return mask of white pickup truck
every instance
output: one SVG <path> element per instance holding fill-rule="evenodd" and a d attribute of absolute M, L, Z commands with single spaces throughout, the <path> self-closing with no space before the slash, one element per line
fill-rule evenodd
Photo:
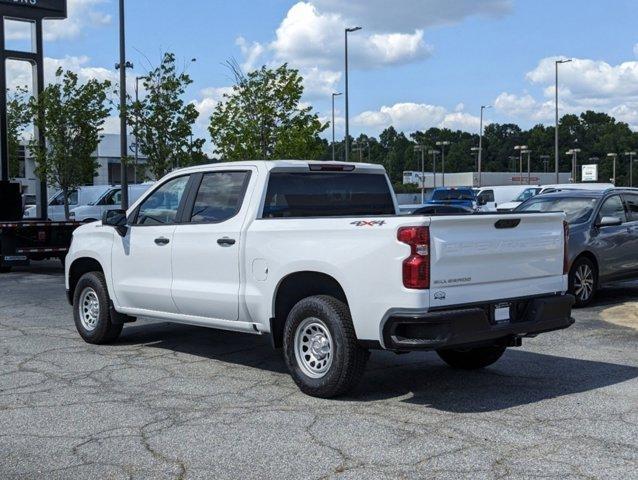
<path fill-rule="evenodd" d="M 299 387 L 310 396 L 333 397 L 349 391 L 361 377 L 371 348 L 395 351 L 434 350 L 453 368 L 484 368 L 499 359 L 507 347 L 520 345 L 522 338 L 571 326 L 572 297 L 566 294 L 566 230 L 563 213 L 499 214 L 430 217 L 397 215 L 397 203 L 384 170 L 378 165 L 295 161 L 258 161 L 200 166 L 177 171 L 162 179 L 127 211 L 106 211 L 103 220 L 76 229 L 66 264 L 66 286 L 77 329 L 86 342 L 100 344 L 115 341 L 125 324 L 141 317 L 271 336 L 274 347 L 283 347 L 286 364 Z"/>

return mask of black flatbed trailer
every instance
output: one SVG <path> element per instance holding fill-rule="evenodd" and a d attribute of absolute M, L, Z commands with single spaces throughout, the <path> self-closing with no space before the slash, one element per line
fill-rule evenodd
<path fill-rule="evenodd" d="M 63 222 L 43 221 L 24 221 L 0 222 L 0 273 L 6 273 L 16 266 L 28 266 L 31 261 L 38 261 L 53 258 L 59 258 L 63 263 L 70 246 L 73 232 L 81 223 L 67 221 Z"/>

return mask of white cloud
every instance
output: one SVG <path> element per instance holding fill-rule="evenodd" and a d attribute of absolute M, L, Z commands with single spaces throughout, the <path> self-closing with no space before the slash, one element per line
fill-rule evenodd
<path fill-rule="evenodd" d="M 265 51 L 263 45 L 258 42 L 249 43 L 245 38 L 240 36 L 236 40 L 236 45 L 239 46 L 241 52 L 244 57 L 244 61 L 241 65 L 242 70 L 246 72 L 254 70 L 257 66 L 257 62 Z"/>
<path fill-rule="evenodd" d="M 276 31 L 276 37 L 269 47 L 277 61 L 286 61 L 296 66 L 337 68 L 341 66 L 343 54 L 343 43 L 344 27 L 350 22 L 339 13 L 323 13 L 312 3 L 300 2 L 292 6 Z M 351 62 L 359 68 L 367 68 L 406 63 L 427 57 L 431 54 L 432 48 L 424 42 L 422 28 L 406 32 L 385 32 L 369 31 L 357 32 L 350 37 Z"/>
<path fill-rule="evenodd" d="M 212 113 L 217 105 L 224 100 L 224 95 L 232 93 L 233 89 L 232 87 L 211 87 L 201 90 L 201 100 L 193 102 L 200 114 L 198 121 L 207 124 Z"/>
<path fill-rule="evenodd" d="M 305 69 L 300 72 L 304 80 L 304 92 L 306 97 L 311 98 L 329 97 L 331 93 L 335 92 L 343 74 L 338 71 L 326 70 L 322 70 L 316 67 Z"/>
<path fill-rule="evenodd" d="M 408 131 L 423 130 L 433 127 L 457 129 L 473 132 L 479 128 L 480 119 L 461 110 L 450 112 L 445 107 L 419 103 L 406 102 L 395 104 L 391 106 L 382 106 L 379 110 L 371 111 L 365 111 L 353 118 L 352 124 L 369 132 L 376 133 L 391 125 L 400 130 Z M 485 121 L 486 125 L 490 122 Z"/>
<path fill-rule="evenodd" d="M 73 39 L 79 37 L 85 28 L 90 27 L 96 27 L 110 24 L 112 20 L 112 16 L 99 10 L 100 5 L 107 3 L 107 0 L 68 0 L 68 18 L 63 21 L 57 20 L 45 21 L 43 28 L 44 36 L 46 41 L 55 41 L 61 39 Z M 23 22 L 9 22 L 7 32 L 7 39 L 12 40 L 27 40 L 31 38 L 31 30 L 29 26 Z"/>

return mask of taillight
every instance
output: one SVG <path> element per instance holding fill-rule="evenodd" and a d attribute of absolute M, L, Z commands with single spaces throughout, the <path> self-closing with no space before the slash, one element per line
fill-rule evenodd
<path fill-rule="evenodd" d="M 563 274 L 566 275 L 569 273 L 569 249 L 568 245 L 569 239 L 569 226 L 568 222 L 564 221 L 563 223 L 564 241 L 564 257 Z"/>
<path fill-rule="evenodd" d="M 430 285 L 430 242 L 429 227 L 418 226 L 412 227 L 403 227 L 399 229 L 397 237 L 400 242 L 407 244 L 411 247 L 411 255 L 403 261 L 403 283 L 406 288 L 415 289 L 428 289 Z"/>

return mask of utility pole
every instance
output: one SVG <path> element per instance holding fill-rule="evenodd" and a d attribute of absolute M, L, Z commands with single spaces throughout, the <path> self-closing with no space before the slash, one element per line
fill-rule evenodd
<path fill-rule="evenodd" d="M 445 187 L 445 146 L 449 146 L 451 142 L 447 141 L 438 141 L 437 140 L 436 145 L 440 147 L 441 157 L 442 179 L 442 186 Z"/>
<path fill-rule="evenodd" d="M 539 157 L 543 164 L 544 169 L 544 173 L 548 173 L 548 167 L 550 156 L 548 155 L 542 155 Z"/>
<path fill-rule="evenodd" d="M 609 153 L 608 152 L 607 157 L 612 159 L 613 161 L 613 177 L 614 178 L 610 179 L 615 187 L 617 185 L 616 176 L 616 168 L 617 154 L 615 153 Z"/>
<path fill-rule="evenodd" d="M 572 155 L 572 183 L 577 183 L 577 170 L 578 166 L 577 161 L 577 154 L 581 152 L 581 149 L 577 148 L 573 148 L 566 152 L 567 155 Z"/>
<path fill-rule="evenodd" d="M 523 185 L 523 153 L 529 148 L 525 145 L 518 145 L 514 147 L 514 150 L 519 152 L 519 175 L 520 185 Z"/>
<path fill-rule="evenodd" d="M 433 187 L 436 188 L 436 155 L 440 153 L 438 150 L 432 149 L 427 152 L 432 155 L 433 175 Z"/>
<path fill-rule="evenodd" d="M 560 184 L 559 167 L 560 160 L 559 147 L 559 135 L 558 131 L 559 127 L 559 113 L 558 74 L 558 68 L 559 64 L 568 63 L 572 61 L 571 59 L 563 59 L 561 60 L 556 60 L 555 63 L 555 164 L 556 184 Z"/>
<path fill-rule="evenodd" d="M 127 129 L 126 78 L 126 69 L 129 65 L 126 60 L 125 23 L 125 11 L 124 0 L 119 0 L 119 20 L 120 60 L 119 64 L 120 76 L 120 142 L 121 168 L 121 208 L 126 211 L 129 206 L 127 167 L 128 146 Z"/>
<path fill-rule="evenodd" d="M 629 163 L 630 183 L 630 187 L 633 187 L 633 172 L 634 166 L 633 168 L 634 161 L 634 157 L 637 153 L 634 151 L 628 151 L 630 152 L 625 152 L 625 156 L 629 156 Z"/>
<path fill-rule="evenodd" d="M 349 149 L 350 145 L 349 136 L 349 88 L 348 55 L 348 34 L 354 32 L 361 30 L 361 27 L 355 27 L 351 28 L 346 28 L 344 33 L 345 35 L 345 161 L 347 162 L 349 159 Z"/>
<path fill-rule="evenodd" d="M 338 93 L 334 92 L 332 94 L 332 161 L 335 161 L 335 97 L 338 96 L 342 95 L 342 93 Z"/>
<path fill-rule="evenodd" d="M 527 154 L 527 184 L 531 186 L 531 150 L 528 149 L 523 152 Z"/>
<path fill-rule="evenodd" d="M 415 152 L 421 152 L 421 203 L 424 204 L 425 202 L 425 152 L 427 151 L 427 147 L 424 145 L 416 145 L 414 148 Z"/>

